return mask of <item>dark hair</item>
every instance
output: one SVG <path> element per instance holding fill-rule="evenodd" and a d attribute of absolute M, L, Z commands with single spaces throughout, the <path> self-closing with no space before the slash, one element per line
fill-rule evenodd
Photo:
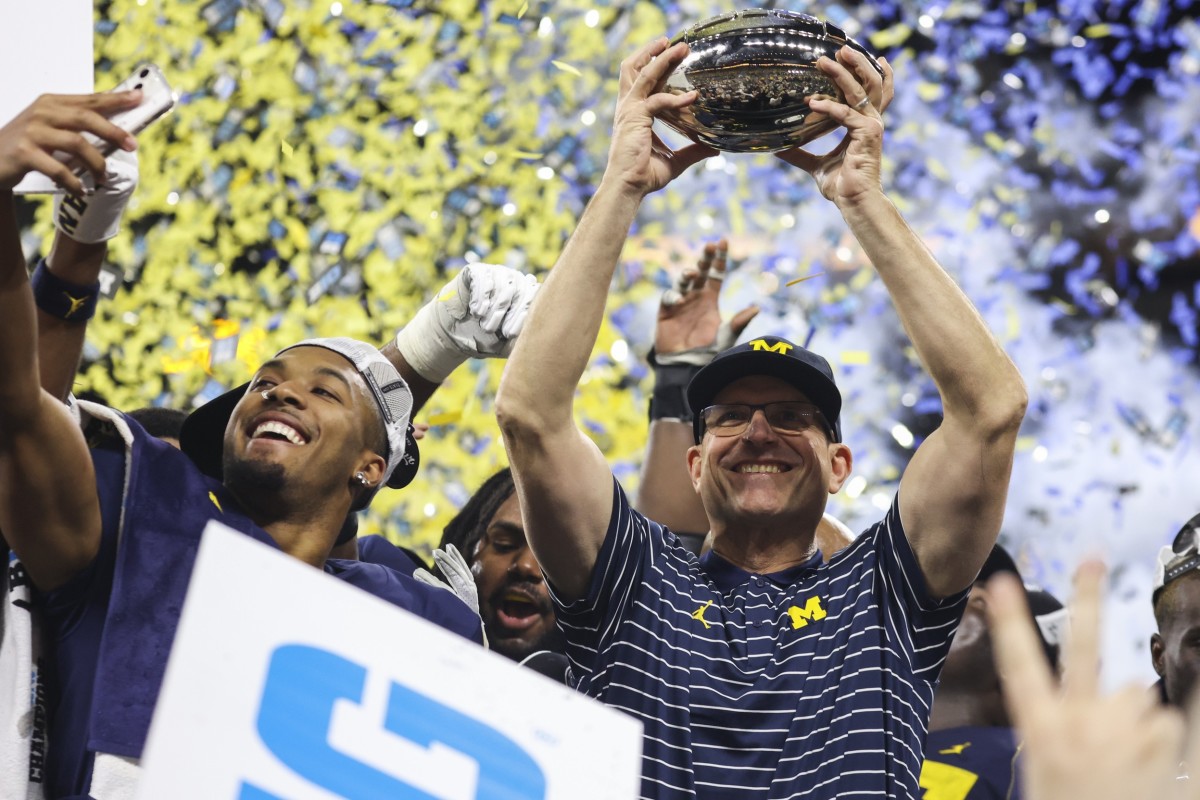
<path fill-rule="evenodd" d="M 469 564 L 473 563 L 476 547 L 489 523 L 499 508 L 515 491 L 511 470 L 507 467 L 490 476 L 446 526 L 439 546 L 444 548 L 448 544 L 453 544 L 462 554 Z"/>
<path fill-rule="evenodd" d="M 140 424 L 148 434 L 156 438 L 168 438 L 179 439 L 184 420 L 188 417 L 187 412 L 178 409 L 159 407 L 145 407 L 128 412 L 128 416 Z"/>

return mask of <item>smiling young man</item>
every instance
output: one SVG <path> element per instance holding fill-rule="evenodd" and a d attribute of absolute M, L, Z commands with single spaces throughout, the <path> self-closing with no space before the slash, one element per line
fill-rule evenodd
<path fill-rule="evenodd" d="M 75 195 L 82 184 L 51 155 L 58 149 L 75 155 L 100 181 L 105 159 L 78 133 L 87 131 L 129 150 L 136 144 L 103 117 L 138 100 L 136 94 L 42 97 L 0 131 L 0 367 L 6 376 L 0 387 L 0 529 L 42 598 L 47 638 L 52 642 L 50 746 L 45 764 L 46 797 L 132 798 L 140 757 L 203 529 L 212 519 L 477 642 L 481 640 L 480 618 L 453 594 L 376 564 L 327 560 L 349 511 L 365 507 L 383 484 L 399 488 L 416 469 L 415 446 L 406 435 L 414 396 L 395 365 L 374 346 L 348 339 L 312 339 L 282 350 L 249 383 L 197 409 L 182 429 L 182 451 L 150 436 L 127 415 L 82 401 L 72 410 L 40 385 L 37 313 L 64 313 L 54 284 L 31 283 L 25 268 L 11 189 L 31 168 L 45 171 Z M 445 349 L 425 341 L 426 353 L 451 360 Z"/>
<path fill-rule="evenodd" d="M 687 394 L 697 417 L 688 466 L 713 534 L 712 552 L 697 560 L 667 529 L 632 510 L 599 450 L 574 423 L 573 398 L 594 346 L 620 251 L 643 198 L 715 151 L 695 144 L 673 152 L 652 133 L 656 114 L 695 102 L 695 93 L 673 95 L 654 91 L 688 52 L 659 39 L 623 63 L 607 172 L 544 286 L 503 376 L 497 407 L 529 539 L 549 582 L 578 688 L 644 722 L 642 796 L 654 800 L 919 796 L 918 775 L 933 689 L 970 586 L 997 537 L 1026 396 L 1020 376 L 970 303 L 881 191 L 882 110 L 892 99 L 891 68 L 879 72 L 849 47 L 815 65 L 836 83 L 845 100 L 810 97 L 809 106 L 845 128 L 845 140 L 824 157 L 791 150 L 778 156 L 814 176 L 823 195 L 835 204 L 889 291 L 907 333 L 942 395 L 945 421 L 916 451 L 889 512 L 825 565 L 813 540 L 827 500 L 851 474 L 852 456 L 841 435 L 841 397 L 826 359 L 780 337 L 761 337 L 720 354 L 693 379 Z"/>

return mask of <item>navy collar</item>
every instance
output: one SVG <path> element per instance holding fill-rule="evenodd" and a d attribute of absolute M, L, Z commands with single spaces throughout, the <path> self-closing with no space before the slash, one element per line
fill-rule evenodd
<path fill-rule="evenodd" d="M 759 575 L 746 571 L 723 558 L 711 550 L 699 558 L 700 569 L 717 587 L 723 595 L 757 577 L 763 577 L 782 588 L 797 582 L 804 572 L 817 569 L 823 564 L 823 556 L 818 548 L 812 557 L 803 563 L 788 568 L 781 571 Z"/>

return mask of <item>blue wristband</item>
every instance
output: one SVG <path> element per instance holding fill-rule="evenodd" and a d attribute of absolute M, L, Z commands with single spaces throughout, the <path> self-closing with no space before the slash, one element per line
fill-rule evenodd
<path fill-rule="evenodd" d="M 50 272 L 44 258 L 38 264 L 30 279 L 36 305 L 45 313 L 68 322 L 85 322 L 94 316 L 100 289 L 100 282 L 87 286 L 76 285 L 63 280 Z"/>

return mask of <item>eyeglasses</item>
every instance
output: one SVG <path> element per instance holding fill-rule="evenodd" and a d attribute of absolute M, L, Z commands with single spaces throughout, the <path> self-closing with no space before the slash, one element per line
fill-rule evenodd
<path fill-rule="evenodd" d="M 766 420 L 772 429 L 781 434 L 798 434 L 814 427 L 819 427 L 829 436 L 831 428 L 820 410 L 813 404 L 796 401 L 783 401 L 763 404 L 716 404 L 704 408 L 700 413 L 703 429 L 719 437 L 728 437 L 740 435 L 747 429 L 756 411 L 762 410 Z"/>

